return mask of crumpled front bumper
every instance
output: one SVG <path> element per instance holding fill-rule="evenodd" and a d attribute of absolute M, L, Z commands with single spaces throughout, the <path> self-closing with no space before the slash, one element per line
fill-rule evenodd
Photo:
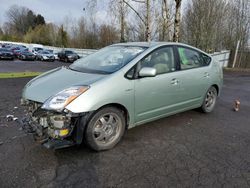
<path fill-rule="evenodd" d="M 93 113 L 93 111 L 89 112 L 79 113 L 73 113 L 69 111 L 65 112 L 61 112 L 61 113 L 43 109 L 41 108 L 42 104 L 32 101 L 21 99 L 21 105 L 26 106 L 28 111 L 27 115 L 21 120 L 19 122 L 25 132 L 33 134 L 36 141 L 40 142 L 44 147 L 51 149 L 58 149 L 67 147 L 75 145 L 79 145 L 82 143 L 86 126 L 89 119 Z"/>
<path fill-rule="evenodd" d="M 40 143 L 47 148 L 53 149 L 57 149 L 67 147 L 78 144 L 82 141 L 82 138 L 76 138 L 77 124 L 79 118 L 81 114 L 60 113 L 47 110 L 41 108 L 42 104 L 32 101 L 25 101 L 21 100 L 21 104 L 27 107 L 28 112 L 24 118 L 18 121 L 24 131 L 34 135 L 34 139 Z"/>
<path fill-rule="evenodd" d="M 37 123 L 32 120 L 32 117 L 27 116 L 20 121 L 19 122 L 22 127 L 23 131 L 27 132 L 25 133 L 33 134 L 35 141 L 39 142 L 45 147 L 49 149 L 59 149 L 72 146 L 76 144 L 76 143 L 71 137 L 72 135 L 70 134 L 65 137 L 52 137 L 52 136 L 48 134 L 48 128 L 44 128 L 44 127 Z"/>

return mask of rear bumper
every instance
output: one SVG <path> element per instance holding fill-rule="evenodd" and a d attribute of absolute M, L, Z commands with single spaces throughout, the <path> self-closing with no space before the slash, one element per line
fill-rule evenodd
<path fill-rule="evenodd" d="M 67 57 L 70 62 L 73 62 L 77 60 L 79 58 L 77 57 Z"/>
<path fill-rule="evenodd" d="M 51 61 L 55 60 L 55 59 L 54 55 L 53 57 L 43 57 L 43 60 L 46 61 Z"/>
<path fill-rule="evenodd" d="M 14 56 L 0 56 L 0 59 L 14 59 Z"/>

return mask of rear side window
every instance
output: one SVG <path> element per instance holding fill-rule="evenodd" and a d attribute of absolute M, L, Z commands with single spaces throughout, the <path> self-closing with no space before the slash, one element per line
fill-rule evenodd
<path fill-rule="evenodd" d="M 208 56 L 202 53 L 192 49 L 183 47 L 178 47 L 178 51 L 180 59 L 180 62 L 181 70 L 191 69 L 193 68 L 197 68 L 209 65 L 211 58 Z"/>

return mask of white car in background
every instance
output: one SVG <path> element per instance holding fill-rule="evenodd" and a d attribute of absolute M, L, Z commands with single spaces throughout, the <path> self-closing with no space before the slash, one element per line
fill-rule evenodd
<path fill-rule="evenodd" d="M 37 52 L 36 57 L 37 60 L 46 61 L 54 61 L 55 59 L 54 55 L 51 51 L 47 50 L 41 50 Z"/>
<path fill-rule="evenodd" d="M 54 52 L 54 56 L 55 60 L 59 60 L 58 53 L 57 51 L 55 54 Z"/>

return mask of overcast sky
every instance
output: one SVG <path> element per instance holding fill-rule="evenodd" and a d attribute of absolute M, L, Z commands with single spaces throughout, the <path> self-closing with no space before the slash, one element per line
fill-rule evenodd
<path fill-rule="evenodd" d="M 87 5 L 86 0 L 0 0 L 0 25 L 2 25 L 7 19 L 6 15 L 6 11 L 13 5 L 23 6 L 28 8 L 35 12 L 36 14 L 40 14 L 45 17 L 46 22 L 52 22 L 56 24 L 62 24 L 65 19 L 66 16 L 70 17 L 74 19 L 77 19 L 83 16 L 87 17 L 88 12 L 84 11 L 83 12 L 83 8 L 87 7 Z M 103 5 L 99 3 L 99 7 L 97 9 L 96 13 L 96 17 L 98 22 L 106 22 L 108 17 L 106 12 L 104 11 L 106 6 L 103 2 Z M 184 0 L 184 4 L 185 2 L 187 0 Z"/>
<path fill-rule="evenodd" d="M 13 5 L 23 6 L 28 8 L 35 12 L 36 14 L 40 14 L 45 17 L 46 22 L 53 22 L 57 24 L 58 24 L 62 23 L 66 16 L 69 16 L 73 18 L 78 18 L 82 16 L 86 16 L 87 12 L 82 9 L 87 6 L 86 0 L 0 0 L 0 22 L 1 26 L 7 19 L 6 15 L 6 11 Z M 97 14 L 100 14 L 104 12 L 100 7 Z"/>

